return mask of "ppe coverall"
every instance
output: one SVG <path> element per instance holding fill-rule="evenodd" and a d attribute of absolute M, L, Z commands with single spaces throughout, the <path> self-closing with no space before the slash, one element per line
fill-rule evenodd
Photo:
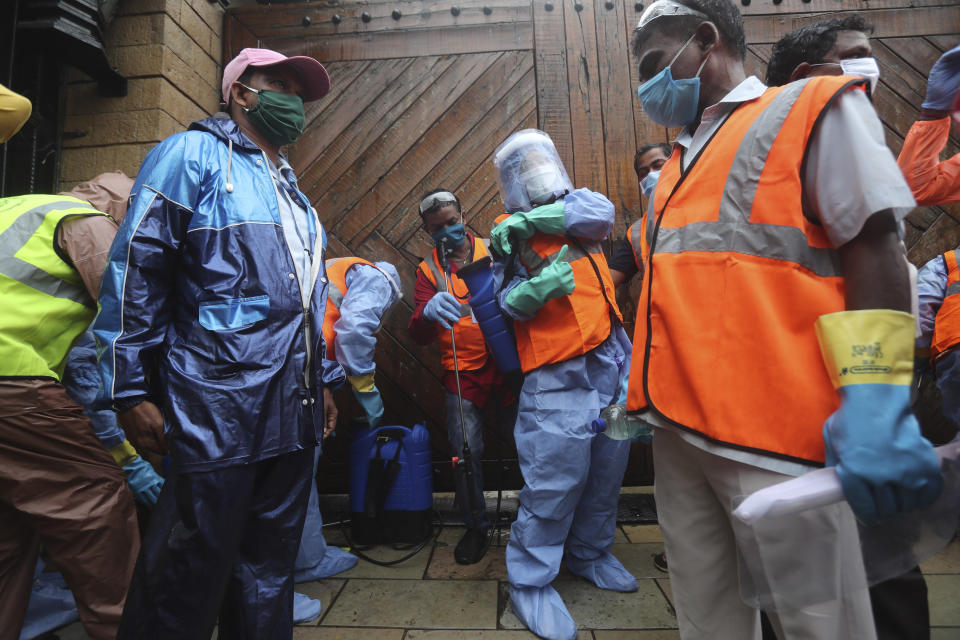
<path fill-rule="evenodd" d="M 363 264 L 356 264 L 348 268 L 345 275 L 346 290 L 339 308 L 340 316 L 334 323 L 336 360 L 343 368 L 349 378 L 371 375 L 375 372 L 374 356 L 377 332 L 384 314 L 400 299 L 399 275 L 393 265 L 378 261 L 376 268 Z M 320 510 L 316 482 L 312 482 L 304 527 L 296 562 L 295 581 L 299 583 L 329 577 L 350 569 L 358 562 L 357 557 L 335 546 L 328 546 L 323 535 L 323 522 Z M 318 450 L 315 461 L 314 478 L 319 457 Z M 380 396 L 375 386 L 372 392 Z"/>
<path fill-rule="evenodd" d="M 612 310 L 609 337 L 587 353 L 527 370 L 520 395 L 515 435 L 519 459 L 525 484 L 519 495 L 520 506 L 507 548 L 506 557 L 513 609 L 532 631 L 545 637 L 573 638 L 577 629 L 558 594 L 549 585 L 558 573 L 565 548 L 569 570 L 595 582 L 599 587 L 628 592 L 638 588 L 635 580 L 611 553 L 615 533 L 617 501 L 629 454 L 630 441 L 617 441 L 593 433 L 589 424 L 607 406 L 617 401 L 623 381 L 629 372 L 630 342 Z M 564 197 L 566 234 L 596 241 L 606 237 L 614 225 L 614 207 L 604 196 L 580 189 Z M 522 263 L 516 265 L 513 279 L 500 292 L 500 305 L 516 322 L 536 322 L 536 315 L 523 314 L 506 302 L 510 292 L 530 277 Z M 593 303 L 607 309 L 602 297 Z M 596 266 L 606 272 L 606 263 Z"/>

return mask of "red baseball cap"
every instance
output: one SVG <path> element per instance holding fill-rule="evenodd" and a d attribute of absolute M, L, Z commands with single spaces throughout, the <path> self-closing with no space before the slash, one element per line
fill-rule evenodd
<path fill-rule="evenodd" d="M 313 58 L 306 56 L 299 56 L 287 57 L 280 53 L 268 49 L 250 48 L 245 48 L 223 68 L 222 96 L 223 102 L 229 104 L 230 88 L 244 72 L 248 66 L 263 67 L 269 67 L 282 65 L 294 68 L 299 74 L 303 87 L 301 98 L 306 102 L 318 100 L 328 93 L 330 86 L 329 76 L 323 65 Z"/>

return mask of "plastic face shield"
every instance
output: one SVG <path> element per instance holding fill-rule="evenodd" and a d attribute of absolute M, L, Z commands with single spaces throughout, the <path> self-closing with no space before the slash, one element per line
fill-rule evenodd
<path fill-rule="evenodd" d="M 689 7 L 673 0 L 657 0 L 648 7 L 642 14 L 637 25 L 637 29 L 642 29 L 656 19 L 667 16 L 694 16 L 706 20 L 710 20 L 707 15 L 695 9 Z"/>
<path fill-rule="evenodd" d="M 494 152 L 494 165 L 498 171 L 498 186 L 507 212 L 528 211 L 537 206 L 551 202 L 572 191 L 573 187 L 550 137 L 541 130 L 527 129 L 512 134 Z"/>

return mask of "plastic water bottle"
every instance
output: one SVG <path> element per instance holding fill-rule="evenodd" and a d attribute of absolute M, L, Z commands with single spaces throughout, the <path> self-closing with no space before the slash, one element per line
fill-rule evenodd
<path fill-rule="evenodd" d="M 653 433 L 651 426 L 637 416 L 628 414 L 624 404 L 614 404 L 605 408 L 597 419 L 592 421 L 592 430 L 596 433 L 603 433 L 608 437 L 614 440 L 623 440 L 630 439 L 648 443 L 652 441 Z"/>

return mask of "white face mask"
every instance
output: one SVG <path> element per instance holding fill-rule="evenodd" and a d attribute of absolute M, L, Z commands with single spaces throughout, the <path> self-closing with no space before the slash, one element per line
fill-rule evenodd
<path fill-rule="evenodd" d="M 547 202 L 553 197 L 564 191 L 562 175 L 557 167 L 551 164 L 543 164 L 518 175 L 520 182 L 525 186 L 530 203 L 536 206 Z"/>
<path fill-rule="evenodd" d="M 650 197 L 655 187 L 661 170 L 650 170 L 640 183 L 641 190 L 644 196 L 648 198 Z"/>
<path fill-rule="evenodd" d="M 880 70 L 874 57 L 863 57 L 861 58 L 853 58 L 841 60 L 840 65 L 844 75 L 859 77 L 863 77 L 869 80 L 870 86 L 871 94 L 875 93 L 880 75 Z"/>

